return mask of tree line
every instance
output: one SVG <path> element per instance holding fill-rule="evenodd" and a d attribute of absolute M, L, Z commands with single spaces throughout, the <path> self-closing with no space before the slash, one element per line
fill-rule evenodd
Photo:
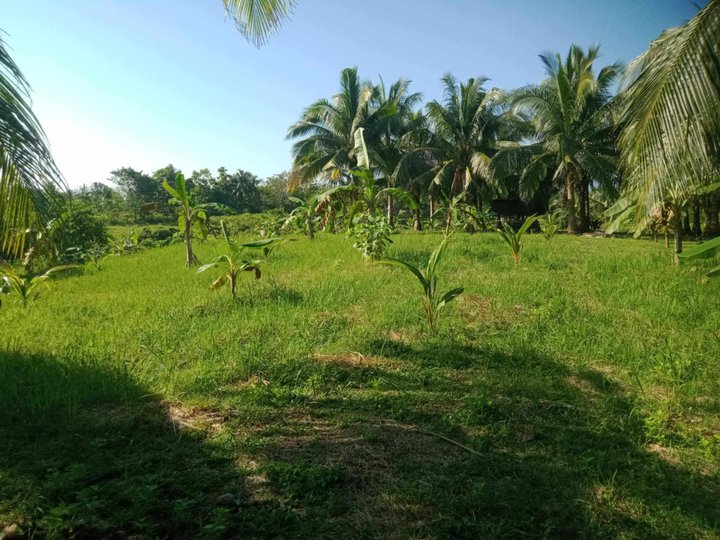
<path fill-rule="evenodd" d="M 111 224 L 174 223 L 178 212 L 168 204 L 168 195 L 163 186 L 164 181 L 174 185 L 177 175 L 182 172 L 171 164 L 148 174 L 130 167 L 122 167 L 111 172 L 107 183 L 95 182 L 71 191 L 71 197 L 76 207 L 81 206 L 94 212 Z M 206 168 L 194 171 L 185 179 L 189 192 L 197 204 L 213 204 L 213 214 L 259 213 L 274 210 L 291 211 L 294 206 L 287 191 L 288 172 L 279 173 L 262 180 L 258 176 L 241 169 L 231 172 L 221 166 L 215 174 Z"/>

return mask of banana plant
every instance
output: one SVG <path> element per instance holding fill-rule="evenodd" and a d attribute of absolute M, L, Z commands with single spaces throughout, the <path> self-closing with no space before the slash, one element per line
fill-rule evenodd
<path fill-rule="evenodd" d="M 53 274 L 72 269 L 81 268 L 77 265 L 60 265 L 49 269 L 44 274 L 33 277 L 22 277 L 16 273 L 10 268 L 3 269 L 2 284 L 0 291 L 10 295 L 14 294 L 20 297 L 23 307 L 26 308 L 29 300 L 38 296 L 42 286 L 48 287 L 47 282 Z"/>
<path fill-rule="evenodd" d="M 238 278 L 241 272 L 253 272 L 256 279 L 260 279 L 261 275 L 260 265 L 261 261 L 257 260 L 242 258 L 243 251 L 247 248 L 262 248 L 274 242 L 276 239 L 264 239 L 252 242 L 236 244 L 229 234 L 225 222 L 221 220 L 221 229 L 228 249 L 228 253 L 219 256 L 213 261 L 198 268 L 197 272 L 201 273 L 216 267 L 221 268 L 223 272 L 210 286 L 210 290 L 218 290 L 227 284 L 230 288 L 232 299 L 235 300 L 237 296 L 237 286 Z"/>
<path fill-rule="evenodd" d="M 418 208 L 419 204 L 412 195 L 403 189 L 395 187 L 383 187 L 384 181 L 377 179 L 370 164 L 369 155 L 364 137 L 364 128 L 359 128 L 355 131 L 353 152 L 357 160 L 357 166 L 351 169 L 350 173 L 353 178 L 353 184 L 329 189 L 317 197 L 318 205 L 316 211 L 321 213 L 326 205 L 339 201 L 345 202 L 348 228 L 352 228 L 356 221 L 358 215 L 373 216 L 378 213 L 378 204 L 386 201 L 388 197 L 402 200 L 413 210 Z"/>
<path fill-rule="evenodd" d="M 283 228 L 288 228 L 298 223 L 304 230 L 311 241 L 315 236 L 315 227 L 318 220 L 318 216 L 315 209 L 318 205 L 318 197 L 311 197 L 305 200 L 290 196 L 289 200 L 298 205 L 290 214 L 283 224 Z"/>
<path fill-rule="evenodd" d="M 422 301 L 424 314 L 430 332 L 434 333 L 436 323 L 439 312 L 449 303 L 460 295 L 464 290 L 461 286 L 440 294 L 437 289 L 438 279 L 438 266 L 442 259 L 446 249 L 449 238 L 447 235 L 441 243 L 430 256 L 427 264 L 424 269 L 419 268 L 408 262 L 392 258 L 387 258 L 377 261 L 382 264 L 398 266 L 407 269 L 417 278 L 423 289 Z"/>
<path fill-rule="evenodd" d="M 186 251 L 186 266 L 191 267 L 197 260 L 193 252 L 192 245 L 192 231 L 193 226 L 201 238 L 205 239 L 208 233 L 206 209 L 218 207 L 212 203 L 195 205 L 194 197 L 187 188 L 186 182 L 183 174 L 180 173 L 176 175 L 174 188 L 165 179 L 163 186 L 170 196 L 169 204 L 175 205 L 179 206 L 178 225 L 183 234 Z"/>
<path fill-rule="evenodd" d="M 720 237 L 717 237 L 697 245 L 683 253 L 679 255 L 680 260 L 682 261 L 711 258 L 720 252 Z M 720 265 L 707 273 L 707 277 L 720 277 Z"/>
<path fill-rule="evenodd" d="M 526 219 L 522 226 L 516 232 L 508 223 L 504 223 L 502 229 L 497 229 L 497 231 L 503 239 L 511 248 L 515 267 L 519 264 L 522 247 L 522 239 L 524 235 L 529 229 L 540 217 L 536 215 L 532 215 Z"/>

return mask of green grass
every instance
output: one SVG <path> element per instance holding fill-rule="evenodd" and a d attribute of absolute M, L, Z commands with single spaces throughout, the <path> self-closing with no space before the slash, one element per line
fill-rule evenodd
<path fill-rule="evenodd" d="M 464 285 L 466 292 L 443 312 L 434 338 L 424 334 L 419 286 L 409 272 L 367 263 L 339 235 L 285 243 L 271 255 L 260 281 L 244 280 L 234 305 L 227 290 L 209 292 L 215 273 L 184 270 L 182 244 L 106 259 L 104 270 L 60 278 L 25 310 L 7 299 L 0 311 L 0 525 L 18 524 L 33 537 L 96 538 L 138 534 L 145 538 L 321 537 L 474 538 L 560 537 L 717 538 L 720 527 L 720 280 L 703 281 L 701 267 L 672 268 L 670 251 L 648 241 L 559 236 L 549 242 L 538 235 L 527 236 L 520 266 L 514 269 L 511 254 L 498 235 L 454 236 L 441 269 L 442 289 Z M 396 236 L 388 254 L 422 263 L 441 239 L 438 234 Z M 197 244 L 198 255 L 204 262 L 223 248 L 220 243 Z"/>

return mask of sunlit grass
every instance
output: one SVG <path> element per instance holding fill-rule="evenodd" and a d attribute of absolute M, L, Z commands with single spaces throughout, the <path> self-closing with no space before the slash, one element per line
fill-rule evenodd
<path fill-rule="evenodd" d="M 720 281 L 703 281 L 703 267 L 672 267 L 672 254 L 657 243 L 620 239 L 527 235 L 519 267 L 497 234 L 453 236 L 440 271 L 443 288 L 463 286 L 466 292 L 442 313 L 435 336 L 426 333 L 417 283 L 408 272 L 365 262 L 341 236 L 322 235 L 312 242 L 302 237 L 278 247 L 264 264 L 261 281 L 243 275 L 235 304 L 224 291 L 210 292 L 213 274 L 184 269 L 182 244 L 106 259 L 103 270 L 61 278 L 26 310 L 7 299 L 0 311 L 3 345 L 0 364 L 0 524 L 16 523 L 46 535 L 131 533 L 176 537 L 281 536 L 483 537 L 502 536 L 714 536 L 720 523 L 717 501 L 720 451 Z M 387 255 L 421 264 L 442 239 L 437 233 L 396 235 Z M 197 243 L 199 260 L 208 261 L 223 249 L 221 242 Z"/>

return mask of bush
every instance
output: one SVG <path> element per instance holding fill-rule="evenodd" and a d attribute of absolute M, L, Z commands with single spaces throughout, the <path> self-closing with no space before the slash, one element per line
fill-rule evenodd
<path fill-rule="evenodd" d="M 102 246 L 108 244 L 108 228 L 106 220 L 97 214 L 89 207 L 82 203 L 72 202 L 68 206 L 66 211 L 49 225 L 48 237 L 58 255 L 70 250 L 86 251 L 94 246 Z"/>
<path fill-rule="evenodd" d="M 162 227 L 154 229 L 146 227 L 140 231 L 138 238 L 138 243 L 143 244 L 148 242 L 160 244 L 167 244 L 171 243 L 174 236 L 180 232 L 179 228 L 171 227 Z"/>
<path fill-rule="evenodd" d="M 268 214 L 260 213 L 254 214 L 247 213 L 228 216 L 223 216 L 222 219 L 226 224 L 231 234 L 246 234 L 250 233 L 255 234 L 261 229 L 268 218 Z M 211 230 L 215 234 L 216 228 L 219 232 L 219 217 L 211 217 Z"/>

